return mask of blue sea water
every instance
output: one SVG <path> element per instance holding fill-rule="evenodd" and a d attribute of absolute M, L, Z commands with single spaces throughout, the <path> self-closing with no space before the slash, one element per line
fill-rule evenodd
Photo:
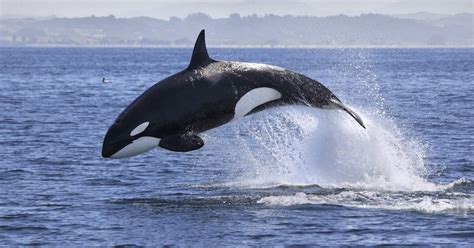
<path fill-rule="evenodd" d="M 157 245 L 202 246 L 349 245 L 473 245 L 474 239 L 474 49 L 210 49 L 211 56 L 218 59 L 260 62 L 286 67 L 321 81 L 342 100 L 360 113 L 368 126 L 365 131 L 344 112 L 292 106 L 268 110 L 204 133 L 205 147 L 189 153 L 173 153 L 159 148 L 137 157 L 120 160 L 105 160 L 100 155 L 103 136 L 118 114 L 136 97 L 156 82 L 186 67 L 191 53 L 191 49 L 99 48 L 0 48 L 0 244 L 8 246 L 28 245 L 73 246 Z M 101 82 L 103 76 L 112 82 L 106 85 Z"/>

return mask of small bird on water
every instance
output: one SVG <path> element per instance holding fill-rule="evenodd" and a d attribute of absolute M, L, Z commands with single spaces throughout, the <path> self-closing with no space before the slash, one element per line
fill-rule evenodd
<path fill-rule="evenodd" d="M 111 83 L 111 81 L 107 80 L 105 79 L 107 78 L 103 78 L 102 81 L 102 83 Z"/>

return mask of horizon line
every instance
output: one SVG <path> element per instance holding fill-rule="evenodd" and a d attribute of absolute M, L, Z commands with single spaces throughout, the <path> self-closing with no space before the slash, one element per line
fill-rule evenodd
<path fill-rule="evenodd" d="M 462 45 L 458 46 L 454 45 L 366 45 L 360 44 L 358 45 L 272 45 L 228 45 L 209 45 L 206 47 L 213 49 L 470 49 L 474 48 L 474 45 Z M 0 48 L 123 48 L 128 49 L 151 48 L 174 49 L 192 49 L 194 45 L 135 45 L 128 45 L 114 44 L 98 45 L 76 44 L 43 44 L 39 43 L 23 44 L 14 44 L 0 43 Z"/>
<path fill-rule="evenodd" d="M 330 15 L 313 15 L 277 14 L 270 13 L 260 14 L 255 13 L 253 14 L 244 15 L 237 13 L 231 13 L 224 17 L 216 17 L 204 12 L 199 11 L 195 12 L 189 13 L 185 16 L 171 16 L 167 18 L 156 17 L 143 15 L 131 16 L 122 16 L 114 14 L 103 15 L 99 15 L 93 14 L 81 16 L 60 16 L 56 15 L 40 16 L 9 15 L 4 15 L 0 14 L 0 19 L 55 19 L 61 19 L 88 18 L 93 17 L 99 18 L 110 17 L 125 19 L 139 18 L 143 18 L 143 17 L 161 20 L 169 20 L 172 18 L 184 19 L 190 16 L 198 14 L 202 14 L 207 16 L 213 19 L 224 19 L 229 18 L 234 15 L 239 15 L 240 18 L 251 17 L 257 16 L 259 18 L 268 16 L 291 17 L 322 17 L 320 18 L 329 17 L 345 16 L 350 17 L 358 17 L 366 15 L 381 15 L 395 17 L 406 15 L 427 14 L 437 15 L 444 16 L 453 16 L 467 14 L 474 15 L 474 12 L 461 12 L 448 14 L 423 11 L 404 13 L 391 13 L 393 14 L 371 12 L 363 13 L 352 15 L 343 13 Z"/>

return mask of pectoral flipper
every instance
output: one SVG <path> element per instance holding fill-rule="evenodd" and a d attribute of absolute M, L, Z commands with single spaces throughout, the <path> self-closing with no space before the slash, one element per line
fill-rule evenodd
<path fill-rule="evenodd" d="M 204 146 L 204 141 L 197 135 L 193 133 L 184 133 L 186 134 L 168 136 L 161 139 L 159 146 L 165 149 L 177 152 L 186 152 L 199 149 Z"/>

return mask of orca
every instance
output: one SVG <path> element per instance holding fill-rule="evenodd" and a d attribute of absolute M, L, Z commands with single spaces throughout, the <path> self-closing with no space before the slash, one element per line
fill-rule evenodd
<path fill-rule="evenodd" d="M 103 141 L 102 156 L 106 158 L 123 158 L 138 155 L 159 146 L 170 151 L 181 152 L 186 152 L 199 149 L 205 144 L 198 133 L 215 128 L 248 115 L 273 107 L 284 105 L 304 105 L 317 108 L 340 109 L 346 112 L 351 116 L 365 129 L 365 126 L 361 118 L 344 104 L 327 88 L 319 82 L 301 74 L 280 67 L 264 64 L 228 61 L 220 61 L 209 58 L 205 41 L 205 31 L 202 29 L 196 41 L 189 66 L 184 70 L 160 81 L 147 90 L 132 102 L 117 118 L 107 132 Z"/>

